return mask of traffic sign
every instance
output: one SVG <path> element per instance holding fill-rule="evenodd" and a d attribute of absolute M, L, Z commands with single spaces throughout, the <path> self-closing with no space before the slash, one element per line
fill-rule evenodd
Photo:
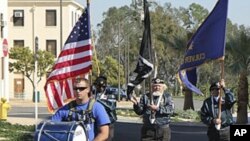
<path fill-rule="evenodd" d="M 4 39 L 3 42 L 3 55 L 5 58 L 8 54 L 8 44 L 7 39 Z"/>

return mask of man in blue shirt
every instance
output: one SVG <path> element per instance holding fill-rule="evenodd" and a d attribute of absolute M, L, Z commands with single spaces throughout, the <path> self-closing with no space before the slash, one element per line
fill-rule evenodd
<path fill-rule="evenodd" d="M 91 94 L 91 90 L 90 85 L 88 80 L 84 78 L 77 78 L 75 81 L 73 88 L 74 90 L 75 100 L 66 105 L 61 108 L 52 116 L 51 120 L 54 121 L 81 121 L 83 122 L 88 133 L 89 141 L 101 141 L 106 140 L 108 139 L 109 131 L 109 126 L 110 122 L 109 117 L 103 106 L 98 102 L 96 102 L 92 103 L 90 98 Z M 91 105 L 91 111 L 88 111 L 88 110 Z"/>

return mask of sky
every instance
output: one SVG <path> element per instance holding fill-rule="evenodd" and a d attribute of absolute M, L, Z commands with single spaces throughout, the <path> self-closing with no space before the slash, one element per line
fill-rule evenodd
<path fill-rule="evenodd" d="M 249 17 L 250 9 L 250 0 L 229 0 L 228 14 L 228 18 L 234 23 L 236 23 L 239 25 L 244 24 L 245 26 L 250 27 L 250 15 Z M 111 7 L 120 7 L 126 5 L 130 5 L 132 2 L 132 0 L 90 0 L 91 18 L 91 23 L 94 27 L 103 20 L 103 15 L 102 17 L 103 12 L 105 12 Z M 212 10 L 215 5 L 217 1 L 218 0 L 150 0 L 161 4 L 162 5 L 168 2 L 172 4 L 172 6 L 177 8 L 181 6 L 187 8 L 191 3 L 195 3 L 199 4 L 204 7 L 210 11 Z M 84 1 L 86 0 L 82 0 L 80 1 Z"/>

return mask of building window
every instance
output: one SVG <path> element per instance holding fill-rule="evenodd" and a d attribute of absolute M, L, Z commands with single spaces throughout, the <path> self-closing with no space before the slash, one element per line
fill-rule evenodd
<path fill-rule="evenodd" d="M 13 45 L 15 47 L 24 47 L 24 40 L 14 40 Z"/>
<path fill-rule="evenodd" d="M 56 10 L 46 10 L 46 26 L 56 26 Z"/>
<path fill-rule="evenodd" d="M 13 18 L 14 26 L 24 26 L 24 10 L 14 10 L 13 13 Z"/>
<path fill-rule="evenodd" d="M 57 54 L 56 47 L 57 46 L 56 41 L 57 40 L 46 40 L 46 51 L 51 52 L 56 58 Z"/>

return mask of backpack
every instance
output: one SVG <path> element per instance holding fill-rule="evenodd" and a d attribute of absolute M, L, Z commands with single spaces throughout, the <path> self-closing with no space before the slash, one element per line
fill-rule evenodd
<path fill-rule="evenodd" d="M 88 104 L 87 109 L 88 110 L 83 110 L 82 113 L 83 117 L 84 116 L 86 117 L 80 120 L 78 118 L 78 121 L 83 121 L 85 123 L 89 123 L 93 122 L 91 123 L 95 122 L 92 112 L 93 106 L 96 100 L 93 98 L 91 98 Z M 76 104 L 77 106 L 75 99 L 73 102 L 72 100 L 69 104 L 69 111 L 67 119 L 67 121 L 72 121 L 74 111 L 75 113 L 79 112 L 76 110 Z"/>

